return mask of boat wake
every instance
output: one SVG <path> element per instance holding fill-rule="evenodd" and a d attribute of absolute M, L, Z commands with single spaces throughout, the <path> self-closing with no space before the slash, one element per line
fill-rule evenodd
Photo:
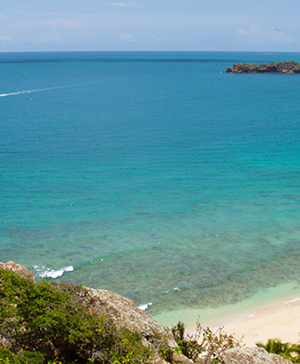
<path fill-rule="evenodd" d="M 72 86 L 61 86 L 59 87 L 52 87 L 39 89 L 25 90 L 13 92 L 0 94 L 0 97 L 14 96 L 24 94 L 29 94 L 39 92 L 47 91 L 55 89 L 60 89 L 70 87 Z"/>

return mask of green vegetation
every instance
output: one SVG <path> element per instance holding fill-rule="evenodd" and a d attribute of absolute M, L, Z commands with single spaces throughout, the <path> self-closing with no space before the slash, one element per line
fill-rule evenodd
<path fill-rule="evenodd" d="M 91 363 L 99 364 L 110 363 L 114 364 L 125 363 L 148 363 L 153 354 L 150 349 L 143 346 L 141 335 L 127 330 L 117 330 L 112 320 L 107 317 L 99 317 L 91 311 L 87 291 L 83 287 L 60 283 L 60 284 L 51 283 L 44 281 L 37 283 L 6 270 L 0 270 L 0 337 L 9 348 L 1 348 L 0 356 L 3 363 L 30 363 L 41 364 L 41 354 L 45 363 L 50 361 L 65 363 Z M 37 353 L 30 360 L 26 351 Z"/>
<path fill-rule="evenodd" d="M 171 348 L 167 337 L 157 335 L 144 341 L 141 334 L 125 329 L 117 329 L 112 319 L 106 316 L 101 316 L 95 312 L 96 308 L 92 303 L 93 299 L 85 287 L 62 283 L 56 283 L 44 281 L 38 283 L 7 270 L 0 269 L 0 364 L 123 364 L 154 363 L 154 358 L 158 355 L 170 363 L 174 361 L 174 354 L 182 354 L 195 361 L 200 355 L 202 363 L 212 364 L 221 362 L 221 354 L 228 349 L 241 346 L 241 340 L 237 340 L 231 335 L 227 335 L 221 327 L 215 332 L 208 328 L 204 328 L 198 322 L 195 335 L 185 336 L 185 325 L 180 322 L 170 330 L 178 344 L 178 348 Z M 281 345 L 280 350 L 292 356 L 295 363 L 299 362 L 300 349 L 290 346 L 285 348 Z M 274 345 L 269 350 L 277 350 Z"/>
<path fill-rule="evenodd" d="M 259 343 L 255 344 L 259 347 L 261 347 L 268 351 L 269 353 L 273 353 L 277 354 L 281 356 L 285 359 L 287 359 L 294 363 L 300 363 L 300 344 L 283 343 L 278 339 L 269 339 L 266 345 Z"/>
<path fill-rule="evenodd" d="M 40 352 L 35 352 L 25 351 L 20 355 L 15 354 L 8 349 L 0 346 L 0 364 L 43 364 L 43 356 Z"/>
<path fill-rule="evenodd" d="M 181 321 L 177 325 L 172 328 L 172 332 L 177 343 L 182 353 L 190 359 L 195 360 L 200 356 L 204 363 L 210 364 L 217 363 L 221 363 L 221 355 L 225 350 L 236 347 L 242 347 L 242 338 L 238 340 L 232 335 L 227 335 L 224 331 L 222 326 L 214 332 L 209 328 L 203 328 L 199 322 L 197 323 L 196 332 L 194 335 L 185 336 L 185 326 Z"/>

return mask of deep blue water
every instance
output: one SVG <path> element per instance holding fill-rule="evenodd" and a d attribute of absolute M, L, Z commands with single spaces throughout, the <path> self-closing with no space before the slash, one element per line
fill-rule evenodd
<path fill-rule="evenodd" d="M 111 290 L 133 299 L 138 305 L 153 302 L 148 312 L 154 315 L 165 310 L 221 305 L 250 297 L 259 289 L 299 280 L 300 212 L 300 75 L 244 74 L 226 74 L 221 72 L 237 61 L 263 63 L 274 61 L 294 60 L 300 62 L 300 53 L 276 53 L 272 56 L 261 53 L 174 52 L 69 52 L 65 53 L 0 53 L 0 213 L 0 261 L 13 260 L 26 266 L 36 274 L 54 275 L 63 268 L 70 267 L 59 279 Z"/>

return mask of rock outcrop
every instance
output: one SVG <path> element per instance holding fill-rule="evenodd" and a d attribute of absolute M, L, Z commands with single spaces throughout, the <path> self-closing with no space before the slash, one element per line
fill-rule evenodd
<path fill-rule="evenodd" d="M 147 347 L 152 346 L 155 350 L 155 341 L 162 341 L 166 347 L 172 351 L 172 349 L 178 347 L 178 346 L 171 332 L 157 322 L 148 314 L 137 307 L 134 302 L 118 294 L 106 290 L 96 289 L 85 287 L 88 292 L 88 304 L 93 312 L 100 316 L 109 316 L 114 322 L 117 328 L 122 329 L 127 329 L 141 334 L 143 338 L 143 345 Z M 10 261 L 6 263 L 0 262 L 0 269 L 4 269 L 12 271 L 26 278 L 29 278 L 35 281 L 35 277 L 29 270 L 22 265 Z M 194 362 L 181 354 L 174 353 L 172 359 L 176 363 L 191 364 Z M 168 364 L 154 349 L 155 356 L 154 359 L 154 364 Z"/>
<path fill-rule="evenodd" d="M 138 332 L 147 338 L 155 335 L 168 336 L 168 331 L 163 326 L 159 324 L 148 314 L 137 307 L 131 300 L 120 295 L 106 290 L 87 288 L 90 298 L 91 296 L 90 304 L 97 314 L 101 316 L 104 315 L 111 317 L 115 323 L 117 328 L 126 328 Z"/>
<path fill-rule="evenodd" d="M 270 354 L 264 349 L 260 347 L 248 347 L 244 348 L 235 348 L 226 350 L 225 352 L 221 354 L 221 358 L 224 364 L 283 364 L 292 364 L 292 362 L 276 354 Z"/>
<path fill-rule="evenodd" d="M 254 64 L 246 63 L 238 63 L 234 64 L 233 69 L 229 67 L 226 68 L 226 73 L 286 73 L 291 74 L 296 73 L 300 73 L 300 64 L 294 61 L 290 61 L 286 62 L 282 62 L 263 64 L 258 65 Z"/>
<path fill-rule="evenodd" d="M 92 309 L 100 316 L 104 315 L 109 317 L 114 321 L 117 328 L 125 328 L 132 331 L 136 331 L 142 335 L 144 339 L 144 345 L 151 346 L 154 341 L 160 338 L 165 338 L 165 343 L 169 349 L 178 347 L 178 346 L 174 339 L 172 334 L 163 326 L 157 322 L 148 314 L 137 307 L 131 300 L 120 295 L 106 290 L 87 288 L 90 298 L 90 304 Z M 175 362 L 179 362 L 185 364 L 194 363 L 183 355 L 174 353 L 172 358 Z M 167 363 L 162 359 L 156 358 L 156 363 Z"/>
<path fill-rule="evenodd" d="M 173 351 L 172 363 L 193 364 L 194 362 L 183 355 L 175 352 L 171 349 L 177 348 L 178 346 L 171 332 L 157 322 L 148 314 L 140 309 L 130 300 L 110 291 L 98 289 L 86 288 L 88 293 L 86 298 L 91 310 L 100 316 L 104 315 L 109 317 L 114 321 L 117 328 L 125 328 L 132 331 L 136 331 L 142 335 L 143 339 L 142 344 L 147 347 L 152 346 L 155 354 L 153 364 L 169 364 L 166 360 L 161 357 L 153 344 L 156 340 L 163 342 L 165 346 Z M 284 359 L 280 356 L 275 354 L 269 354 L 265 349 L 258 347 L 236 348 L 227 350 L 222 353 L 220 358 L 224 364 L 292 364 L 289 360 Z M 24 277 L 29 278 L 35 281 L 33 274 L 28 269 L 21 265 L 11 261 L 6 263 L 0 263 L 0 269 L 5 269 L 10 270 Z M 196 363 L 202 364 L 204 359 L 200 357 L 196 359 Z"/>
<path fill-rule="evenodd" d="M 23 277 L 33 279 L 31 280 L 35 281 L 35 277 L 34 276 L 27 268 L 22 265 L 16 263 L 12 261 L 8 261 L 7 263 L 0 262 L 0 269 L 4 269 L 15 272 L 16 273 Z"/>

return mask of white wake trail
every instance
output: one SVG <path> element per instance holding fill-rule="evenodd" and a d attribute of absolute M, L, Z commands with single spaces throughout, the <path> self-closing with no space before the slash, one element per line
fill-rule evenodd
<path fill-rule="evenodd" d="M 34 93 L 39 92 L 51 90 L 56 89 L 67 88 L 72 86 L 61 86 L 59 87 L 54 87 L 38 89 L 26 90 L 19 91 L 8 93 L 6 93 L 0 94 L 0 97 L 15 96 L 15 95 L 26 94 Z"/>

